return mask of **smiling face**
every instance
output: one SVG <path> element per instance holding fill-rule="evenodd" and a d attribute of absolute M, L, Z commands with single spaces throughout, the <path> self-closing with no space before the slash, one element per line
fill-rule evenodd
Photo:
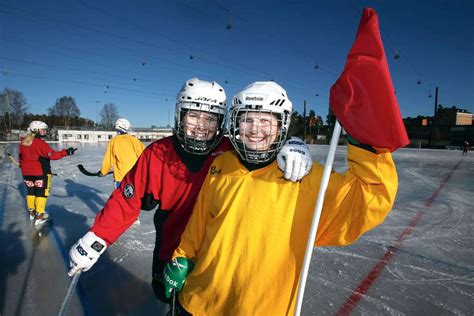
<path fill-rule="evenodd" d="M 48 135 L 47 134 L 47 129 L 42 129 L 38 130 L 38 135 L 43 137 L 44 136 Z"/>
<path fill-rule="evenodd" d="M 192 110 L 189 110 L 185 115 L 183 121 L 183 127 L 185 134 L 185 136 L 196 140 L 205 141 L 211 140 L 215 135 L 217 131 L 218 119 L 216 114 L 211 113 Z"/>
<path fill-rule="evenodd" d="M 253 151 L 264 151 L 268 150 L 278 136 L 279 130 L 278 118 L 274 114 L 261 112 L 247 112 L 241 116 L 239 120 L 239 131 L 241 139 L 247 149 Z"/>

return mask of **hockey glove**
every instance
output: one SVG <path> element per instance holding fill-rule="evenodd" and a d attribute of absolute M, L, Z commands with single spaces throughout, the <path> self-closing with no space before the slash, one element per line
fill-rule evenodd
<path fill-rule="evenodd" d="M 170 262 L 166 264 L 163 273 L 163 279 L 165 291 L 165 295 L 168 300 L 171 296 L 173 289 L 177 292 L 181 290 L 185 282 L 187 276 L 194 266 L 193 262 L 184 257 L 177 257 Z"/>
<path fill-rule="evenodd" d="M 70 265 L 71 269 L 67 275 L 72 276 L 80 270 L 84 271 L 88 271 L 95 263 L 98 259 L 101 254 L 105 251 L 107 247 L 105 241 L 94 234 L 93 232 L 89 231 L 72 246 L 69 253 L 70 257 Z"/>
<path fill-rule="evenodd" d="M 280 151 L 277 156 L 277 160 L 278 166 L 284 174 L 284 178 L 289 181 L 294 182 L 299 181 L 311 171 L 312 165 L 312 161 L 308 146 L 299 138 L 295 137 L 291 137 L 291 138 L 287 140 L 285 144 Z"/>
<path fill-rule="evenodd" d="M 73 155 L 74 153 L 78 148 L 74 148 L 71 147 L 66 149 L 65 148 L 67 155 Z"/>

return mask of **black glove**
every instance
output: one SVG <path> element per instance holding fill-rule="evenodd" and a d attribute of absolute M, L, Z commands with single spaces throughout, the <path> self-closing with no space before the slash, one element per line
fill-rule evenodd
<path fill-rule="evenodd" d="M 70 147 L 71 148 L 67 148 L 66 151 L 67 155 L 73 155 L 74 153 L 77 149 L 78 148 L 74 148 Z"/>

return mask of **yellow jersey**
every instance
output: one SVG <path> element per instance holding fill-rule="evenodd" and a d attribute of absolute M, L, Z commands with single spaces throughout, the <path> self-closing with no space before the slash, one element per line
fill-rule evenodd
<path fill-rule="evenodd" d="M 105 176 L 113 167 L 114 173 L 114 180 L 118 182 L 122 181 L 123 178 L 134 165 L 141 154 L 145 147 L 143 143 L 132 135 L 126 134 L 117 135 L 109 141 L 103 160 L 100 172 Z"/>
<path fill-rule="evenodd" d="M 210 168 L 179 246 L 172 257 L 182 256 L 195 261 L 195 266 L 188 276 L 183 289 L 179 295 L 179 301 L 186 310 L 194 315 L 293 315 L 300 274 L 315 206 L 324 167 L 314 163 L 311 173 L 300 182 L 293 183 L 285 180 L 275 161 L 264 168 L 249 171 L 241 164 L 235 151 L 229 151 L 217 157 Z M 375 154 L 357 147 L 349 145 L 348 150 L 349 168 L 345 174 L 332 173 L 330 179 L 317 233 L 316 246 L 343 246 L 354 242 L 364 233 L 383 222 L 393 205 L 398 185 L 396 169 L 390 153 Z"/>

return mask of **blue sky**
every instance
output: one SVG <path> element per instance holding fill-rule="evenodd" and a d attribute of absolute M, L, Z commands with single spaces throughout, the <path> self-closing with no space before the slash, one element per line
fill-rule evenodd
<path fill-rule="evenodd" d="M 474 99 L 474 1 L 363 1 L 268 1 L 192 0 L 104 1 L 76 0 L 14 1 L 0 0 L 0 91 L 7 87 L 21 91 L 27 99 L 30 113 L 44 113 L 62 96 L 74 97 L 83 117 L 97 121 L 99 111 L 105 103 L 116 103 L 120 116 L 127 117 L 136 127 L 163 126 L 173 121 L 175 96 L 184 81 L 193 77 L 217 81 L 225 88 L 228 99 L 252 81 L 273 79 L 285 88 L 297 111 L 302 113 L 305 99 L 309 108 L 326 118 L 330 88 L 342 70 L 357 31 L 362 7 L 372 7 L 378 12 L 381 32 L 402 116 L 433 115 L 435 86 L 439 86 L 439 104 L 455 106 L 473 111 Z M 399 51 L 401 58 L 394 60 L 395 50 Z M 230 20 L 233 27 L 229 30 L 225 29 Z"/>

